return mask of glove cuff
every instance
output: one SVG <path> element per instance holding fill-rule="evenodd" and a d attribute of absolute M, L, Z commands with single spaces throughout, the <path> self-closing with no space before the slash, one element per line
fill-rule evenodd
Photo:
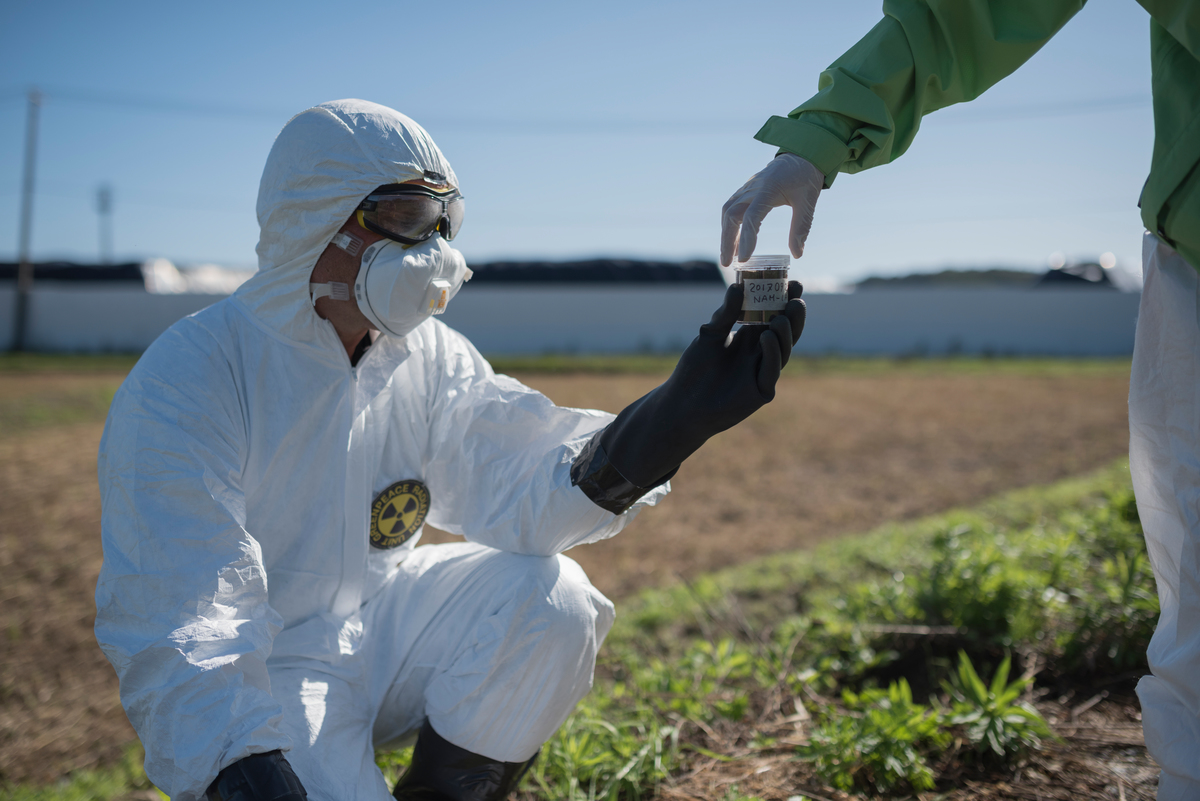
<path fill-rule="evenodd" d="M 627 480 L 610 461 L 601 444 L 601 435 L 608 429 L 603 429 L 594 435 L 574 461 L 571 470 L 572 485 L 578 487 L 597 505 L 614 514 L 622 514 L 648 492 L 670 480 L 678 470 L 678 465 L 652 487 L 640 487 Z"/>

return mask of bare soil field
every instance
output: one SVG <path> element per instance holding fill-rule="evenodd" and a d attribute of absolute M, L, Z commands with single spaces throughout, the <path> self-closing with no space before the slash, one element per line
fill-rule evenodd
<path fill-rule="evenodd" d="M 1011 488 L 1046 483 L 1096 467 L 1127 452 L 1127 375 L 1087 376 L 954 374 L 932 375 L 900 371 L 874 375 L 808 375 L 784 377 L 776 400 L 739 426 L 716 437 L 680 468 L 667 501 L 643 512 L 618 537 L 570 551 L 601 591 L 618 598 L 635 590 L 778 551 L 808 547 L 825 538 L 866 530 L 883 522 L 911 518 L 970 503 Z M 524 376 L 519 376 L 561 405 L 618 410 L 662 381 L 656 376 Z"/>
<path fill-rule="evenodd" d="M 679 470 L 671 496 L 657 508 L 647 510 L 617 538 L 571 551 L 601 590 L 618 599 L 636 590 L 774 552 L 807 547 L 822 540 L 974 502 L 1010 488 L 1045 483 L 1097 467 L 1125 453 L 1128 368 L 1096 370 L 976 371 L 946 370 L 816 371 L 785 374 L 776 400 L 743 425 L 715 438 Z M 134 737 L 119 705 L 115 677 L 92 639 L 93 593 L 101 558 L 95 456 L 102 428 L 95 408 L 122 379 L 120 373 L 0 375 L 0 782 L 52 781 L 70 770 L 111 762 Z M 518 375 L 560 404 L 618 410 L 660 382 L 661 375 Z M 81 421 L 43 425 L 21 405 L 32 396 L 61 407 L 53 419 Z M 426 542 L 454 539 L 429 531 Z"/>

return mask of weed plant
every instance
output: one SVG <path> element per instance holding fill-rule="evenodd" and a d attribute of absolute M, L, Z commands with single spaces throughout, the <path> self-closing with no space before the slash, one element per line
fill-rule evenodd
<path fill-rule="evenodd" d="M 901 679 L 884 690 L 869 689 L 860 694 L 843 691 L 843 709 L 827 708 L 807 744 L 797 749 L 800 757 L 814 763 L 817 774 L 837 788 L 848 791 L 860 786 L 887 792 L 906 785 L 917 791 L 934 789 L 935 780 L 926 758 L 931 751 L 943 748 L 952 740 L 944 716 L 939 710 L 914 702 L 907 680 Z"/>
<path fill-rule="evenodd" d="M 1048 725 L 1031 705 L 1018 699 L 1032 682 L 1032 677 L 1024 677 L 1008 683 L 1011 659 L 1007 655 L 997 669 L 989 687 L 979 676 L 967 655 L 960 651 L 957 673 L 942 685 L 953 704 L 947 719 L 950 724 L 964 727 L 967 741 L 974 746 L 977 754 L 986 759 L 1003 761 L 1030 748 L 1038 748 L 1042 738 L 1052 736 Z"/>

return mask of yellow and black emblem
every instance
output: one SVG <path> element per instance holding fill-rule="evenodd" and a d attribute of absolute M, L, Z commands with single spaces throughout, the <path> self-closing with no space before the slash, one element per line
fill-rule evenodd
<path fill-rule="evenodd" d="M 395 482 L 378 495 L 373 504 L 371 512 L 370 541 L 371 546 L 380 549 L 391 549 L 399 546 L 408 540 L 423 523 L 428 512 L 430 495 L 426 486 L 420 480 L 410 479 Z"/>

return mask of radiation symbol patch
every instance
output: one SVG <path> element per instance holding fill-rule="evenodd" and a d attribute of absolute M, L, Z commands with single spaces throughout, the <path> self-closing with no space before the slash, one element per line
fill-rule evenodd
<path fill-rule="evenodd" d="M 423 523 L 428 512 L 430 495 L 426 486 L 419 480 L 412 479 L 395 482 L 378 495 L 371 507 L 370 542 L 372 547 L 385 550 L 398 547 L 410 538 Z"/>

